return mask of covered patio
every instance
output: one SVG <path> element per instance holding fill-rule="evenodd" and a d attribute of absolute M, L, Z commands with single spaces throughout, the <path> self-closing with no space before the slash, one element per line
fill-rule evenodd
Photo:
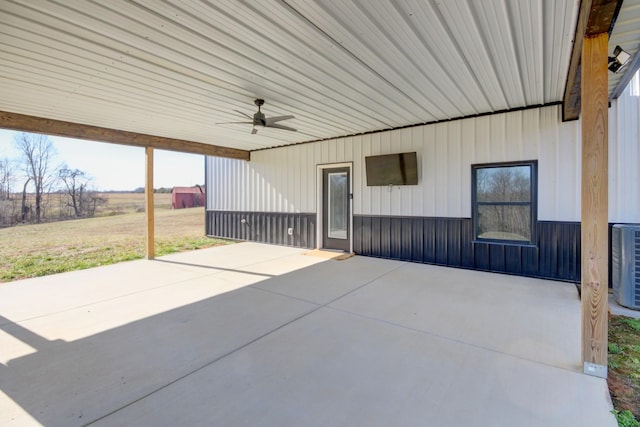
<path fill-rule="evenodd" d="M 356 256 L 340 261 L 305 254 L 308 250 L 252 243 L 239 244 L 4 284 L 0 289 L 0 358 L 0 425 L 163 425 L 386 426 L 390 425 L 477 426 L 616 426 L 605 379 L 582 374 L 580 338 L 581 303 L 574 284 Z"/>
<path fill-rule="evenodd" d="M 367 137 L 389 139 L 392 132 L 421 153 L 424 171 L 441 169 L 438 178 L 422 173 L 420 195 L 425 201 L 446 183 L 452 186 L 448 193 L 464 197 L 425 202 L 426 209 L 400 212 L 394 216 L 472 221 L 470 177 L 472 165 L 530 161 L 538 162 L 548 181 L 538 196 L 546 205 L 530 214 L 532 228 L 537 220 L 579 227 L 580 236 L 567 239 L 571 258 L 580 254 L 582 297 L 581 337 L 583 372 L 606 377 L 607 349 L 608 228 L 611 222 L 637 224 L 637 141 L 625 134 L 626 126 L 609 126 L 609 103 L 617 110 L 618 99 L 640 67 L 640 0 L 602 0 L 517 2 L 474 0 L 463 1 L 347 2 L 270 1 L 263 4 L 241 1 L 197 2 L 169 1 L 68 2 L 11 0 L 1 3 L 0 128 L 144 147 L 147 225 L 146 254 L 154 259 L 153 154 L 156 148 L 240 160 L 233 167 L 257 167 L 278 172 L 277 177 L 254 184 L 256 202 L 240 201 L 222 212 L 294 214 L 321 216 L 322 209 L 312 195 L 316 189 L 299 156 L 288 163 L 289 171 L 276 161 L 260 162 L 261 156 L 275 148 L 303 146 L 313 147 L 307 163 L 312 165 L 353 163 L 356 172 L 368 149 L 373 154 L 392 154 L 392 144 L 369 143 L 357 154 L 334 150 L 338 141 Z M 351 213 L 390 216 L 385 209 L 362 209 L 379 204 L 356 191 L 349 196 L 357 206 Z M 506 114 L 527 111 L 541 114 L 521 122 L 506 119 Z M 232 195 L 247 193 L 247 181 L 234 182 Z M 576 187 L 569 198 L 559 192 L 566 182 Z M 289 191 L 283 183 L 306 183 L 306 187 Z M 427 148 L 439 143 L 440 157 L 430 156 Z M 563 245 L 553 230 L 552 252 Z M 544 116 L 558 106 L 550 128 Z M 481 123 L 486 117 L 496 117 L 496 128 Z M 296 195 L 309 195 L 309 200 L 292 203 Z M 459 147 L 478 138 L 471 151 Z M 536 252 L 541 246 L 531 238 L 528 245 Z M 617 59 L 619 51 L 625 51 L 625 65 Z M 573 267 L 562 254 L 559 265 Z M 442 214 L 431 206 L 452 207 Z M 579 128 L 564 124 L 579 119 Z M 468 238 L 464 244 L 469 251 L 474 243 Z M 295 230 L 274 239 L 286 240 Z M 232 227 L 245 225 L 239 217 Z"/>

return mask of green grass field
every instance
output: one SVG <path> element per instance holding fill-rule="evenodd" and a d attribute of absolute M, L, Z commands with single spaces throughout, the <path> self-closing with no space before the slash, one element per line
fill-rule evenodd
<path fill-rule="evenodd" d="M 128 192 L 110 192 L 106 193 L 95 193 L 96 201 L 94 216 L 98 217 L 120 215 L 129 213 L 144 212 L 144 194 Z M 68 195 L 64 193 L 48 193 L 43 198 L 41 222 L 53 222 L 68 219 L 73 219 L 74 212 L 70 205 L 70 200 Z M 12 194 L 9 199 L 0 200 L 0 227 L 7 226 L 13 226 L 22 222 L 21 215 L 21 208 L 22 198 L 21 194 Z M 156 209 L 171 209 L 171 193 L 155 193 L 154 198 L 154 205 Z M 32 193 L 26 196 L 26 204 L 31 210 L 26 220 L 27 223 L 35 223 L 35 197 Z"/>
<path fill-rule="evenodd" d="M 100 193 L 100 197 L 106 199 L 106 204 L 97 208 L 96 212 L 96 216 L 106 216 L 127 213 L 144 212 L 144 194 L 140 193 Z M 154 203 L 155 209 L 171 209 L 171 193 L 156 193 L 154 196 Z"/>
<path fill-rule="evenodd" d="M 12 227 L 0 229 L 0 283 L 14 280 L 94 267 L 123 261 L 143 258 L 145 254 L 145 233 L 146 221 L 144 212 L 136 212 L 137 208 L 134 195 L 126 195 L 121 202 L 128 205 L 127 209 L 120 209 L 129 213 L 100 217 Z M 204 208 L 177 209 L 155 209 L 155 228 L 156 256 L 230 243 L 226 240 L 207 238 L 205 234 L 204 222 L 205 216 Z M 137 199 L 142 200 L 143 196 L 139 195 Z"/>
<path fill-rule="evenodd" d="M 608 383 L 617 418 L 620 426 L 629 427 L 635 427 L 640 426 L 640 319 L 634 319 L 622 316 L 611 316 L 609 320 L 608 363 L 609 370 Z"/>

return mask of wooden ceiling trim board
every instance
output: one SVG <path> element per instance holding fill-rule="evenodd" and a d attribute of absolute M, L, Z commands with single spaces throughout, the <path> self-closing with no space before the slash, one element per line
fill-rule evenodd
<path fill-rule="evenodd" d="M 562 121 L 576 120 L 579 117 L 581 105 L 580 101 L 581 79 L 580 80 L 581 68 L 580 64 L 583 40 L 586 37 L 606 32 L 609 33 L 614 23 L 623 0 L 581 0 L 573 47 L 563 100 Z"/>
<path fill-rule="evenodd" d="M 153 147 L 159 149 L 181 152 L 239 159 L 248 161 L 251 155 L 248 151 L 196 142 L 112 129 L 38 117 L 3 111 L 0 111 L 0 128 L 29 132 L 41 133 L 51 135 L 142 147 Z"/>

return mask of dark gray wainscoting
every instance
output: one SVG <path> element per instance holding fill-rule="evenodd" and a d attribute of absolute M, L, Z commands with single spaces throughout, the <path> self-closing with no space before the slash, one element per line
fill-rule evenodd
<path fill-rule="evenodd" d="M 535 245 L 524 246 L 511 244 L 473 242 L 473 231 L 471 218 L 400 217 L 355 215 L 354 220 L 354 252 L 361 255 L 457 267 L 576 282 L 580 282 L 580 222 L 566 222 L 541 221 L 536 224 L 536 236 Z"/>
<path fill-rule="evenodd" d="M 298 247 L 309 248 L 316 248 L 316 213 L 285 213 L 263 212 L 215 211 L 206 211 L 206 235 L 211 236 Z M 293 235 L 288 234 L 288 228 L 293 228 Z"/>
<path fill-rule="evenodd" d="M 525 246 L 499 243 L 473 242 L 472 220 L 467 218 L 409 217 L 353 215 L 353 238 L 354 252 L 360 255 L 448 266 L 575 282 L 580 282 L 580 222 L 537 221 L 535 244 Z M 316 248 L 316 213 L 287 213 L 220 211 L 206 211 L 206 234 L 212 236 L 306 248 Z M 287 235 L 288 228 L 293 228 L 293 235 Z"/>

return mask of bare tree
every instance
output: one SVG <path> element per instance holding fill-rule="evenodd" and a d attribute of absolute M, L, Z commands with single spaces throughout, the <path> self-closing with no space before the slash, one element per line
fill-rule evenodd
<path fill-rule="evenodd" d="M 12 192 L 13 182 L 15 178 L 14 173 L 14 163 L 6 158 L 4 159 L 0 159 L 0 200 L 10 200 Z"/>
<path fill-rule="evenodd" d="M 26 222 L 31 209 L 29 205 L 27 205 L 27 189 L 29 184 L 31 180 L 30 178 L 27 178 L 23 186 L 22 196 L 21 201 L 22 199 L 21 208 L 21 220 L 22 222 Z"/>
<path fill-rule="evenodd" d="M 23 220 L 26 219 L 25 211 L 26 207 L 26 189 L 30 182 L 33 187 L 35 198 L 35 210 L 36 222 L 40 223 L 43 216 L 43 197 L 55 178 L 55 168 L 51 167 L 50 162 L 55 153 L 55 149 L 51 140 L 46 135 L 36 134 L 32 134 L 23 132 L 18 134 L 14 138 L 16 148 L 21 152 L 24 171 L 26 180 L 24 185 L 23 196 Z"/>
<path fill-rule="evenodd" d="M 69 204 L 72 208 L 76 217 L 88 216 L 92 216 L 95 210 L 95 198 L 93 193 L 89 189 L 89 184 L 91 179 L 85 172 L 78 169 L 71 169 L 64 165 L 59 171 L 59 178 L 64 185 L 67 194 L 69 198 Z"/>
<path fill-rule="evenodd" d="M 4 159 L 0 159 L 0 227 L 12 225 L 14 221 L 15 202 L 12 198 L 13 188 L 15 166 L 14 162 L 6 158 Z"/>

